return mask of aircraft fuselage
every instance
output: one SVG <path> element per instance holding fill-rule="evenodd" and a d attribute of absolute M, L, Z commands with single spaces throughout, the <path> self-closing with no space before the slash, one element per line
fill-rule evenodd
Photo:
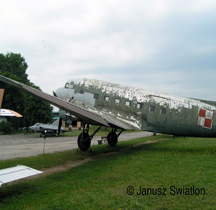
<path fill-rule="evenodd" d="M 112 125 L 113 122 L 113 127 L 122 128 L 122 126 L 118 126 L 118 122 L 124 122 L 125 129 L 136 129 L 150 131 L 157 133 L 164 133 L 183 136 L 191 136 L 216 137 L 216 130 L 215 113 L 216 107 L 198 100 L 182 97 L 177 97 L 172 95 L 157 93 L 143 89 L 120 85 L 117 84 L 90 79 L 83 79 L 79 80 L 68 80 L 63 88 L 56 89 L 57 96 L 65 100 L 70 100 L 70 102 L 88 109 L 88 110 L 105 116 L 104 118 Z M 112 121 L 116 119 L 116 123 Z"/>

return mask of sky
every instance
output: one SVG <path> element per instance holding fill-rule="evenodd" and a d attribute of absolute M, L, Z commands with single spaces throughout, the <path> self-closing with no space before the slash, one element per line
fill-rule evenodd
<path fill-rule="evenodd" d="M 123 0 L 107 0 L 101 1 L 97 0 L 39 0 L 35 1 L 29 0 L 8 0 L 0 2 L 0 53 L 6 54 L 11 52 L 20 53 L 28 65 L 27 74 L 30 81 L 41 88 L 45 92 L 50 94 L 58 88 L 64 86 L 67 80 L 75 78 L 92 78 L 137 87 L 145 88 L 149 90 L 176 95 L 216 101 L 216 14 L 216 0 L 210 0 Z"/>

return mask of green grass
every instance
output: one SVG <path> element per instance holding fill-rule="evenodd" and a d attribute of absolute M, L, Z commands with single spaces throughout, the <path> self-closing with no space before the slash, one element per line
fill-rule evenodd
<path fill-rule="evenodd" d="M 216 203 L 215 197 L 216 193 L 215 178 L 216 180 L 216 154 L 215 139 L 193 138 L 173 138 L 169 136 L 154 136 L 132 141 L 122 142 L 115 148 L 111 148 L 105 145 L 99 145 L 92 147 L 94 153 L 84 153 L 73 151 L 55 153 L 28 158 L 17 159 L 8 161 L 1 161 L 0 165 L 4 164 L 8 166 L 12 164 L 24 164 L 37 169 L 48 168 L 59 164 L 63 164 L 72 159 L 84 159 L 90 156 L 95 158 L 95 160 L 62 172 L 35 179 L 23 181 L 19 183 L 4 186 L 0 191 L 0 209 L 96 209 L 156 209 L 160 210 L 171 209 L 215 209 Z M 205 189 L 205 195 L 170 195 L 170 187 L 172 186 L 179 188 L 189 188 L 193 186 Z M 166 195 L 136 195 L 140 188 L 166 188 Z M 153 144 L 146 144 L 135 147 L 131 147 L 132 144 L 137 144 L 144 141 L 155 138 L 162 139 L 158 142 Z M 128 195 L 126 190 L 128 186 L 133 186 L 135 190 L 134 195 Z M 102 155 L 102 153 L 108 153 L 108 155 Z"/>

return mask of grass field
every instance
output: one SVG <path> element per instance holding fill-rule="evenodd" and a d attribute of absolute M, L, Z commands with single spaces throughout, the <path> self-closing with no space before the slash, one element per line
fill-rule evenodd
<path fill-rule="evenodd" d="M 62 165 L 72 160 L 78 160 L 93 157 L 94 160 L 71 169 L 41 177 L 3 186 L 0 190 L 0 209 L 48 209 L 52 210 L 59 209 L 156 209 L 160 210 L 171 209 L 215 209 L 216 203 L 216 152 L 215 139 L 193 138 L 174 138 L 170 136 L 154 136 L 125 142 L 119 142 L 118 147 L 112 148 L 105 145 L 92 146 L 93 153 L 82 153 L 75 150 L 44 155 L 28 158 L 23 158 L 12 160 L 0 161 L 0 168 L 23 164 L 41 170 L 59 165 Z M 149 140 L 160 139 L 155 143 L 132 146 Z"/>

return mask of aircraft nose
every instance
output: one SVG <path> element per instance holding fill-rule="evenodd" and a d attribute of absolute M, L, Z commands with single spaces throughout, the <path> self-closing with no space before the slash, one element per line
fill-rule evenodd
<path fill-rule="evenodd" d="M 69 94 L 67 92 L 68 90 L 64 88 L 58 88 L 55 92 L 56 96 L 63 99 L 67 98 L 67 94 Z"/>
<path fill-rule="evenodd" d="M 62 88 L 58 88 L 54 93 L 54 96 L 59 97 L 61 97 L 62 93 Z"/>

